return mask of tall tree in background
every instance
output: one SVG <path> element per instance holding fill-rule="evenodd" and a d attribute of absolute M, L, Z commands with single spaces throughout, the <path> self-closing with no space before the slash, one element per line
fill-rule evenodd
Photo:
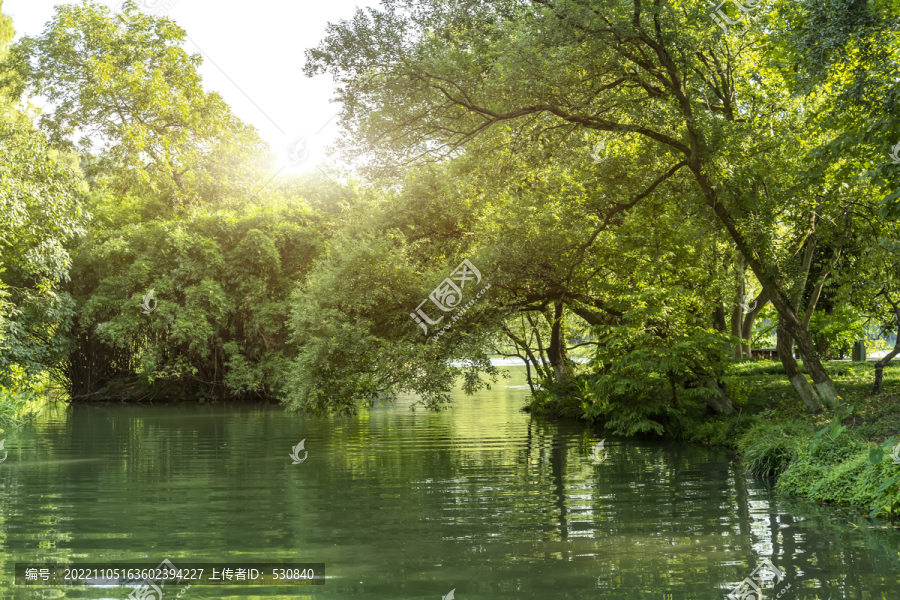
<path fill-rule="evenodd" d="M 92 157 L 85 164 L 86 173 L 94 185 L 111 185 L 120 196 L 130 192 L 157 196 L 172 206 L 200 203 L 218 205 L 249 199 L 259 183 L 257 173 L 270 153 L 254 129 L 236 118 L 218 94 L 204 91 L 197 68 L 202 59 L 183 50 L 186 33 L 169 18 L 142 17 L 134 4 L 125 4 L 125 19 L 115 17 L 106 6 L 90 0 L 78 5 L 60 5 L 41 36 L 24 38 L 13 47 L 8 63 L 17 76 L 11 83 L 13 95 L 28 93 L 47 97 L 52 108 L 40 117 L 40 125 L 57 148 L 76 149 Z"/>
<path fill-rule="evenodd" d="M 78 305 L 68 307 L 73 324 L 67 357 L 46 366 L 67 381 L 72 399 L 177 397 L 188 398 L 268 397 L 281 386 L 290 350 L 286 328 L 289 295 L 321 246 L 321 221 L 301 197 L 287 197 L 275 184 L 260 190 L 271 175 L 271 152 L 254 129 L 237 119 L 218 95 L 204 90 L 197 70 L 201 57 L 184 52 L 185 32 L 169 18 L 141 17 L 133 3 L 125 5 L 126 19 L 116 18 L 105 5 L 86 0 L 80 4 L 59 6 L 41 36 L 19 40 L 6 61 L 6 89 L 14 94 L 40 94 L 52 101 L 38 123 L 57 149 L 78 151 L 91 185 L 90 208 L 96 219 L 89 233 L 73 249 L 73 279 L 67 287 Z M 323 188 L 322 179 L 312 178 L 306 184 Z"/>

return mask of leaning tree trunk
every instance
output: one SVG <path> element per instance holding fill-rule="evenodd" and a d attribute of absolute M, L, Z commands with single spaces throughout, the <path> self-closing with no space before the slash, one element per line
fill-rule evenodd
<path fill-rule="evenodd" d="M 707 405 L 718 415 L 730 415 L 734 413 L 736 409 L 733 401 L 728 394 L 725 386 L 721 384 L 714 377 L 705 386 L 714 393 L 704 396 Z"/>
<path fill-rule="evenodd" d="M 829 408 L 834 409 L 838 404 L 837 392 L 816 351 L 810 333 L 804 328 L 797 312 L 784 294 L 776 285 L 774 280 L 764 275 L 766 282 L 769 286 L 769 297 L 779 314 L 779 357 L 791 354 L 790 340 L 796 342 L 798 352 L 815 386 L 814 390 L 818 397 L 819 401 Z M 788 346 L 782 345 L 781 338 L 787 338 Z M 787 337 L 781 334 L 787 332 Z M 802 378 L 802 373 L 797 372 Z M 804 399 L 805 405 L 808 400 Z"/>
<path fill-rule="evenodd" d="M 900 302 L 892 302 L 885 289 L 881 292 L 892 306 L 897 320 L 898 328 L 894 349 L 886 355 L 875 364 L 875 377 L 873 393 L 880 393 L 883 388 L 883 369 L 892 359 L 900 353 Z"/>
<path fill-rule="evenodd" d="M 820 399 L 829 409 L 835 410 L 839 402 L 837 391 L 832 381 L 828 375 L 813 345 L 811 337 L 807 331 L 802 330 L 802 339 L 797 339 L 797 345 L 804 364 L 812 379 Z"/>
<path fill-rule="evenodd" d="M 777 333 L 777 348 L 779 357 L 785 369 L 788 378 L 805 405 L 807 412 L 813 414 L 821 413 L 823 408 L 818 395 L 799 368 L 792 352 L 792 336 L 784 327 L 784 319 L 779 317 Z"/>
<path fill-rule="evenodd" d="M 796 341 L 806 367 L 812 378 L 818 393 L 827 406 L 832 407 L 837 404 L 837 392 L 814 349 L 808 332 L 803 329 L 799 316 L 767 264 L 765 264 L 759 252 L 751 249 L 738 224 L 719 199 L 714 186 L 701 166 L 698 160 L 691 164 L 691 168 L 711 208 L 730 235 L 764 289 L 768 291 L 772 303 L 784 321 L 784 328 Z"/>

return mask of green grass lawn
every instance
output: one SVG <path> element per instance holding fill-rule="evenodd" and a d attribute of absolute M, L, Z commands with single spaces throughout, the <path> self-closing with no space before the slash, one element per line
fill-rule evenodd
<path fill-rule="evenodd" d="M 900 433 L 900 361 L 896 360 L 885 366 L 883 392 L 877 395 L 871 393 L 874 380 L 874 362 L 829 361 L 825 365 L 838 390 L 842 405 L 854 407 L 852 415 L 843 422 L 866 439 L 878 442 Z M 797 418 L 822 426 L 831 420 L 831 414 L 815 415 L 805 415 L 803 404 L 786 377 L 780 361 L 746 361 L 735 366 L 735 375 L 741 389 L 739 395 L 746 397 L 741 404 L 742 413 L 756 415 L 764 419 L 779 420 L 785 418 Z"/>

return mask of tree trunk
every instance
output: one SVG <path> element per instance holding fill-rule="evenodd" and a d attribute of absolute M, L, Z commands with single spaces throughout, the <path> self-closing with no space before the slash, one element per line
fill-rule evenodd
<path fill-rule="evenodd" d="M 538 348 L 540 363 L 536 363 L 536 370 L 538 370 L 542 378 L 542 379 L 550 380 L 550 370 L 548 366 L 549 361 L 545 356 L 545 351 L 539 329 L 532 319 L 530 314 L 526 313 L 525 316 L 532 328 Z"/>
<path fill-rule="evenodd" d="M 735 406 L 732 400 L 728 394 L 726 388 L 713 378 L 706 386 L 706 387 L 714 392 L 714 395 L 705 396 L 705 400 L 708 406 L 718 415 L 729 415 L 735 413 Z"/>
<path fill-rule="evenodd" d="M 713 325 L 716 330 L 722 332 L 727 332 L 724 309 L 720 301 L 716 306 L 714 310 L 713 317 Z"/>
<path fill-rule="evenodd" d="M 791 330 L 792 335 L 797 341 L 799 353 L 803 360 L 807 370 L 812 378 L 821 401 L 830 409 L 836 409 L 838 402 L 838 394 L 823 365 L 815 348 L 814 342 L 807 329 L 825 281 L 841 254 L 843 240 L 835 249 L 829 262 L 823 267 L 813 291 L 799 328 L 800 333 Z M 815 245 L 815 238 L 810 241 L 803 260 L 804 275 L 802 280 L 804 288 L 808 276 L 812 255 Z M 788 328 L 792 327 L 794 323 L 788 323 Z M 800 292 L 796 295 L 799 299 Z"/>
<path fill-rule="evenodd" d="M 900 353 L 900 334 L 892 351 L 886 355 L 882 359 L 875 363 L 875 377 L 873 391 L 874 395 L 880 393 L 883 389 L 883 368 L 896 356 Z"/>
<path fill-rule="evenodd" d="M 883 388 L 883 369 L 891 360 L 900 353 L 900 302 L 895 303 L 890 298 L 885 290 L 881 292 L 892 306 L 894 310 L 897 321 L 898 329 L 894 348 L 884 357 L 875 363 L 875 377 L 873 393 L 880 393 Z"/>
<path fill-rule="evenodd" d="M 726 321 L 724 308 L 720 299 L 720 301 L 716 304 L 713 314 L 713 326 L 715 330 L 724 333 L 728 332 Z M 729 346 L 726 341 L 722 346 L 723 350 L 726 354 L 729 350 Z"/>
<path fill-rule="evenodd" d="M 803 327 L 808 330 L 808 327 L 827 278 L 842 252 L 842 247 L 838 246 L 835 250 L 830 261 L 824 266 L 815 285 L 810 297 L 803 321 Z"/>
<path fill-rule="evenodd" d="M 510 330 L 508 326 L 504 325 L 504 329 L 507 335 L 513 342 L 516 348 L 522 347 L 525 354 L 526 375 L 529 386 L 533 395 L 535 389 L 531 375 L 531 365 L 534 365 L 539 377 L 542 377 L 542 369 L 530 348 L 524 338 L 520 339 L 516 337 L 514 333 Z"/>
<path fill-rule="evenodd" d="M 778 281 L 771 271 L 769 264 L 765 264 L 759 252 L 751 249 L 735 220 L 719 199 L 716 190 L 701 167 L 700 158 L 693 158 L 690 167 L 710 207 L 726 229 L 764 289 L 768 292 L 770 299 L 780 316 L 784 318 L 784 329 L 796 340 L 805 364 L 812 377 L 820 396 L 829 407 L 835 406 L 837 401 L 836 390 L 815 352 L 808 333 L 802 327 L 801 320 Z M 692 146 L 699 145 L 699 138 L 692 140 Z"/>
<path fill-rule="evenodd" d="M 564 306 L 563 301 L 559 300 L 555 302 L 553 319 L 551 322 L 551 335 L 550 346 L 548 350 L 548 358 L 555 377 L 556 383 L 560 385 L 567 383 L 569 378 L 568 355 L 565 340 L 563 334 L 562 321 Z"/>
<path fill-rule="evenodd" d="M 733 337 L 739 338 L 741 335 L 741 315 L 743 309 L 739 306 L 733 306 L 730 321 L 730 332 Z M 731 349 L 731 353 L 734 359 L 739 360 L 742 358 L 742 344 L 738 343 Z"/>
<path fill-rule="evenodd" d="M 758 314 L 765 306 L 769 301 L 765 289 L 754 299 L 754 308 L 744 315 L 741 331 L 741 338 L 748 341 L 744 346 L 744 352 L 748 359 L 752 357 L 752 335 L 755 319 Z"/>
<path fill-rule="evenodd" d="M 811 337 L 808 331 L 803 327 L 798 314 L 785 296 L 770 277 L 765 278 L 773 287 L 769 291 L 771 300 L 779 314 L 779 355 L 786 354 L 791 355 L 791 340 L 796 341 L 797 348 L 806 368 L 812 379 L 821 402 L 831 409 L 835 408 L 837 404 L 837 392 L 816 351 Z M 785 331 L 789 334 L 787 346 L 782 346 L 780 341 L 782 337 L 781 331 Z"/>
<path fill-rule="evenodd" d="M 784 367 L 789 380 L 802 400 L 808 413 L 817 414 L 822 412 L 823 408 L 818 395 L 799 368 L 792 352 L 792 338 L 789 332 L 783 327 L 784 319 L 780 317 L 777 332 L 777 348 L 779 357 Z"/>
<path fill-rule="evenodd" d="M 839 402 L 837 391 L 827 372 L 818 357 L 817 353 L 813 350 L 812 355 L 804 354 L 801 348 L 801 354 L 805 366 L 813 381 L 822 403 L 832 410 L 836 409 Z"/>
<path fill-rule="evenodd" d="M 735 298 L 732 304 L 731 319 L 731 335 L 740 339 L 742 331 L 742 314 L 745 309 L 745 280 L 746 262 L 739 253 L 736 263 L 737 279 L 735 290 Z M 743 344 L 737 344 L 733 350 L 733 357 L 738 360 L 743 359 Z"/>

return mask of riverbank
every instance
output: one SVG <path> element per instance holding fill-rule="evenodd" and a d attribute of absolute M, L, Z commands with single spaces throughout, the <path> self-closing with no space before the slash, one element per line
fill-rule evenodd
<path fill-rule="evenodd" d="M 44 405 L 57 401 L 61 395 L 59 390 L 51 386 L 47 380 L 43 379 L 37 382 L 35 387 L 27 390 L 19 389 L 12 390 L 0 387 L 0 433 L 9 430 L 19 428 L 31 419 Z"/>
<path fill-rule="evenodd" d="M 752 418 L 711 420 L 692 436 L 694 440 L 732 447 L 737 451 L 744 467 L 749 473 L 777 477 L 776 491 L 786 496 L 807 498 L 816 502 L 860 507 L 872 516 L 896 516 L 900 511 L 900 466 L 891 454 L 900 436 L 900 366 L 895 362 L 884 369 L 885 389 L 877 395 L 871 393 L 875 364 L 836 361 L 827 365 L 841 396 L 841 405 L 835 415 L 807 415 L 785 376 L 779 362 L 766 365 L 749 363 L 744 367 L 748 396 L 741 413 Z"/>
<path fill-rule="evenodd" d="M 4 432 L 6 428 L 12 428 L 20 426 L 26 420 L 29 404 L 36 400 L 36 396 L 32 394 L 23 392 L 10 392 L 0 389 L 0 433 Z"/>
<path fill-rule="evenodd" d="M 839 420 L 831 414 L 807 415 L 778 361 L 754 361 L 733 365 L 728 383 L 739 409 L 738 414 L 727 417 L 711 417 L 697 398 L 681 398 L 660 410 L 640 414 L 639 418 L 660 426 L 643 428 L 676 439 L 735 450 L 746 472 L 777 477 L 776 490 L 785 496 L 807 498 L 817 502 L 851 506 L 863 509 L 871 516 L 894 516 L 900 513 L 900 464 L 894 464 L 892 449 L 900 438 L 900 363 L 894 361 L 884 369 L 884 390 L 875 396 L 871 393 L 874 376 L 874 363 L 831 361 L 826 366 L 840 394 Z M 637 433 L 622 431 L 622 415 L 601 414 L 581 395 L 551 398 L 539 392 L 528 406 L 530 413 L 585 419 L 592 413 L 601 417 L 589 419 L 629 435 Z M 635 408 L 627 407 L 636 423 Z"/>

